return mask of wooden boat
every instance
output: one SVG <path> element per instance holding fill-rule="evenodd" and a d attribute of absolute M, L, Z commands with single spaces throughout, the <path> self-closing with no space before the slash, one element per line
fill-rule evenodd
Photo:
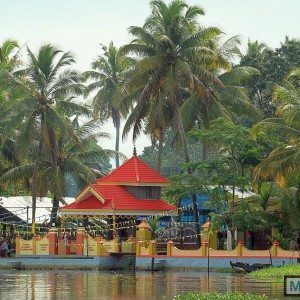
<path fill-rule="evenodd" d="M 251 265 L 246 263 L 240 262 L 235 262 L 235 263 L 230 261 L 230 264 L 234 271 L 237 272 L 250 273 L 250 272 L 265 268 L 269 267 L 272 265 L 270 264 L 265 264 L 257 263 L 251 264 Z"/>

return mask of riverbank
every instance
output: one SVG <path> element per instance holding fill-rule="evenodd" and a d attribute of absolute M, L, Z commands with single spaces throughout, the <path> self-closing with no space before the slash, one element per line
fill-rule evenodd
<path fill-rule="evenodd" d="M 201 270 L 205 269 L 218 270 L 223 269 L 228 271 L 230 266 L 230 261 L 234 262 L 239 261 L 250 264 L 257 263 L 269 263 L 268 258 L 257 258 L 250 257 L 246 258 L 234 257 L 216 257 L 212 258 L 202 257 L 185 257 L 163 256 L 153 256 L 153 260 L 151 256 L 120 255 L 98 256 L 74 256 L 71 255 L 67 256 L 17 256 L 13 258 L 4 258 L 0 259 L 0 269 L 45 269 L 88 270 L 152 270 L 176 270 Z M 279 266 L 282 265 L 295 264 L 296 261 L 289 258 L 273 258 L 273 265 Z"/>
<path fill-rule="evenodd" d="M 249 274 L 250 278 L 263 279 L 282 279 L 287 275 L 295 275 L 299 276 L 300 272 L 300 264 L 292 264 L 294 265 L 289 265 L 274 267 L 272 267 L 255 271 Z"/>
<path fill-rule="evenodd" d="M 214 300 L 218 299 L 223 300 L 262 300 L 271 299 L 265 295 L 258 295 L 249 293 L 235 292 L 228 292 L 226 293 L 185 293 L 174 297 L 174 299 L 179 300 Z"/>

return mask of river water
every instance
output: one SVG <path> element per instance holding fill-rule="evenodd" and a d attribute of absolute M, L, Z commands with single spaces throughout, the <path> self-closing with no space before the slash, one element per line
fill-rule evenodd
<path fill-rule="evenodd" d="M 252 280 L 246 275 L 240 275 L 236 274 L 211 272 L 209 280 L 206 272 L 186 271 L 155 272 L 152 274 L 148 272 L 125 273 L 109 272 L 85 271 L 27 271 L 22 271 L 0 270 L 0 300 L 6 300 L 32 299 L 30 300 L 67 299 L 77 300 L 94 299 L 142 300 L 163 299 L 171 299 L 176 295 L 185 291 L 202 291 L 200 292 L 215 291 L 222 292 L 231 290 L 249 292 L 268 295 L 272 299 L 284 299 L 283 294 L 283 283 L 277 282 Z"/>

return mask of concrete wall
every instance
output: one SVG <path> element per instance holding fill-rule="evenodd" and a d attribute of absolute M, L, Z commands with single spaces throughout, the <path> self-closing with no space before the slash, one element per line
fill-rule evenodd
<path fill-rule="evenodd" d="M 148 256 L 138 257 L 128 255 L 126 256 L 86 257 L 66 257 L 58 258 L 57 256 L 53 257 L 49 256 L 45 257 L 26 257 L 6 258 L 0 259 L 0 269 L 11 269 L 15 268 L 26 269 L 77 269 L 100 270 L 133 270 L 134 268 L 137 270 L 150 270 L 152 257 Z M 207 269 L 208 265 L 208 261 L 207 257 L 191 258 L 160 256 L 154 256 L 154 269 Z M 230 268 L 230 261 L 234 262 L 239 261 L 250 264 L 257 263 L 270 263 L 269 258 L 210 258 L 209 262 L 210 268 Z M 285 264 L 296 264 L 296 258 L 272 258 L 273 265 L 277 266 Z"/>
<path fill-rule="evenodd" d="M 130 270 L 134 269 L 135 263 L 135 256 L 117 257 L 110 256 L 102 257 L 78 257 L 74 258 L 68 257 L 64 257 L 58 258 L 57 256 L 53 257 L 49 256 L 45 257 L 24 257 L 20 256 L 13 258 L 8 258 L 0 259 L 0 269 L 76 269 L 99 270 Z"/>
<path fill-rule="evenodd" d="M 154 259 L 154 263 L 160 265 L 164 264 L 165 269 L 207 269 L 208 265 L 208 261 L 207 257 L 192 258 L 174 257 L 175 258 L 164 256 L 166 257 L 160 257 L 156 256 Z M 237 261 L 251 264 L 255 263 L 259 263 L 270 264 L 270 258 L 209 258 L 209 264 L 210 268 L 230 268 L 230 261 L 237 262 Z M 151 261 L 151 257 L 136 257 L 136 270 L 145 270 L 150 269 Z M 273 258 L 272 261 L 274 266 L 277 266 L 285 264 L 296 264 L 296 258 L 292 259 L 286 258 Z M 159 263 L 163 261 L 164 263 Z"/>

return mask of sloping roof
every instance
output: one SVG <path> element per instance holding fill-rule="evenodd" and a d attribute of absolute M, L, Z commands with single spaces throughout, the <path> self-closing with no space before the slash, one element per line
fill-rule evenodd
<path fill-rule="evenodd" d="M 0 219 L 4 219 L 5 222 L 9 222 L 17 218 L 21 221 L 27 221 L 27 205 L 28 207 L 28 213 L 29 221 L 31 224 L 32 212 L 32 196 L 24 196 L 4 197 L 0 196 L 0 206 L 7 210 L 9 213 L 0 214 Z M 36 222 L 38 223 L 42 223 L 50 220 L 51 211 L 52 207 L 52 199 L 47 197 L 37 197 Z M 69 198 L 65 197 L 64 201 L 69 204 L 75 200 L 74 198 Z"/>
<path fill-rule="evenodd" d="M 97 180 L 97 184 L 102 185 L 102 184 L 109 185 L 107 184 L 119 185 L 150 186 L 165 186 L 170 185 L 170 181 L 162 176 L 148 165 L 136 156 L 134 156 L 128 160 L 123 164 L 119 167 L 106 176 L 102 178 Z"/>
<path fill-rule="evenodd" d="M 162 200 L 146 199 L 137 199 L 127 191 L 125 187 L 121 186 L 105 185 L 94 184 L 89 186 L 98 193 L 104 201 L 104 203 L 94 195 L 89 194 L 87 198 L 82 197 L 80 200 L 63 207 L 60 210 L 62 214 L 77 215 L 81 214 L 92 215 L 109 215 L 113 214 L 120 215 L 154 215 L 162 213 L 165 215 L 173 215 L 177 213 L 177 209 L 174 205 L 169 204 Z"/>

